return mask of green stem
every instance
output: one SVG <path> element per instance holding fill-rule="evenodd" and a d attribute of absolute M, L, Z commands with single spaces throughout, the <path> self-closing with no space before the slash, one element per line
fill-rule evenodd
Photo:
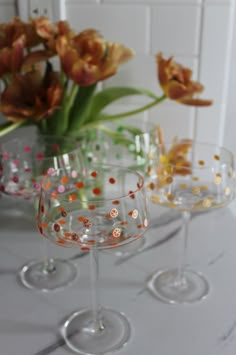
<path fill-rule="evenodd" d="M 166 99 L 166 96 L 164 95 L 162 96 L 157 98 L 157 99 L 150 103 L 140 108 L 126 112 L 122 113 L 118 113 L 118 114 L 102 116 L 95 118 L 98 123 L 102 121 L 105 122 L 105 121 L 109 121 L 126 117 L 140 113 L 149 109 L 157 105 Z M 87 127 L 91 124 L 89 123 L 85 126 Z M 92 121 L 91 123 L 93 123 Z"/>
<path fill-rule="evenodd" d="M 17 128 L 26 124 L 25 122 L 21 121 L 22 122 L 18 122 L 12 123 L 14 122 L 8 122 L 4 124 L 0 127 L 0 137 L 1 137 L 11 132 Z"/>
<path fill-rule="evenodd" d="M 66 104 L 65 113 L 65 114 L 67 117 L 67 121 L 69 121 L 69 114 L 72 107 L 74 103 L 76 95 L 77 95 L 79 89 L 79 85 L 78 85 L 74 83 L 72 86 L 71 90 L 68 96 L 67 95 L 67 100 L 68 100 Z"/>

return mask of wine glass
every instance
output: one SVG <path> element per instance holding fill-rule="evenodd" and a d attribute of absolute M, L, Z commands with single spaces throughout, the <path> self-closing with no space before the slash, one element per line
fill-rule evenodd
<path fill-rule="evenodd" d="M 200 273 L 186 268 L 187 244 L 189 223 L 192 212 L 206 212 L 216 208 L 220 208 L 226 206 L 235 197 L 235 185 L 234 162 L 233 154 L 225 148 L 216 145 L 198 142 L 190 140 L 177 140 L 170 144 L 159 144 L 156 149 L 156 153 L 151 155 L 147 171 L 147 175 L 146 187 L 148 196 L 151 202 L 155 204 L 180 211 L 182 215 L 183 231 L 183 242 L 182 253 L 179 265 L 175 269 L 159 270 L 152 275 L 148 283 L 150 291 L 161 300 L 171 303 L 190 303 L 198 301 L 206 297 L 209 291 L 209 284 L 205 277 Z"/>
<path fill-rule="evenodd" d="M 144 173 L 148 154 L 151 148 L 153 138 L 149 132 L 153 126 L 147 123 L 142 127 L 135 127 L 131 126 L 132 130 L 128 131 L 129 125 L 126 130 L 122 130 L 122 127 L 118 128 L 116 132 L 111 135 L 105 130 L 97 129 L 89 129 L 82 133 L 80 140 L 80 145 L 83 152 L 84 159 L 87 165 L 96 164 L 111 164 L 126 167 L 138 171 L 142 176 Z M 116 255 L 118 257 L 126 256 L 137 251 L 142 250 L 146 243 L 146 236 L 138 239 L 133 243 L 113 249 L 106 249 L 105 253 Z"/>
<path fill-rule="evenodd" d="M 130 325 L 124 314 L 114 310 L 101 307 L 99 302 L 97 289 L 98 281 L 98 251 L 117 247 L 135 241 L 143 235 L 148 225 L 148 218 L 144 188 L 144 179 L 140 174 L 127 168 L 109 165 L 96 165 L 86 170 L 82 178 L 71 174 L 70 170 L 60 169 L 43 179 L 37 221 L 37 225 L 40 233 L 54 243 L 61 246 L 79 248 L 83 250 L 89 250 L 90 257 L 91 291 L 92 305 L 90 309 L 83 309 L 72 314 L 65 323 L 62 329 L 62 334 L 69 348 L 81 354 L 103 354 L 120 348 L 128 341 L 130 334 Z"/>
<path fill-rule="evenodd" d="M 28 206 L 27 211 L 22 210 L 33 219 L 37 209 L 38 197 L 40 190 L 40 183 L 43 175 L 47 174 L 51 168 L 67 167 L 69 166 L 78 169 L 82 164 L 79 147 L 75 140 L 70 138 L 39 135 L 35 137 L 17 138 L 7 141 L 1 145 L 1 167 L 0 186 L 3 193 L 18 201 L 22 202 L 22 207 L 26 202 Z M 50 291 L 65 287 L 75 281 L 78 273 L 76 266 L 72 262 L 50 257 L 47 255 L 41 260 L 34 260 L 27 263 L 21 268 L 19 275 L 19 279 L 27 288 L 44 291 Z M 45 242 L 44 249 L 48 255 L 48 243 Z"/>

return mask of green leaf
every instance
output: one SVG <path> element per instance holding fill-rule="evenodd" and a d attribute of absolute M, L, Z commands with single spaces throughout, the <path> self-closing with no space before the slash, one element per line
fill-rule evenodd
<path fill-rule="evenodd" d="M 97 122 L 98 124 L 102 122 L 110 122 L 123 118 L 130 116 L 135 115 L 148 110 L 157 105 L 166 99 L 166 95 L 162 95 L 164 96 L 159 97 L 147 104 L 138 108 L 133 109 L 133 110 L 112 114 L 101 113 L 96 115 L 95 114 L 91 115 L 87 121 L 86 123 L 85 121 L 86 126 L 91 126 L 91 123 Z M 92 114 L 92 110 L 91 108 L 91 112 Z"/>
<path fill-rule="evenodd" d="M 96 89 L 96 84 L 84 87 L 80 87 L 75 98 L 74 103 L 72 107 L 70 112 L 68 129 L 67 133 L 72 132 L 75 130 L 79 130 L 83 125 L 87 118 L 90 112 L 91 108 L 91 101 L 93 97 L 95 89 Z"/>
<path fill-rule="evenodd" d="M 94 96 L 91 105 L 90 110 L 90 114 L 93 118 L 97 117 L 102 110 L 113 102 L 117 100 L 128 96 L 135 95 L 139 95 L 146 96 L 148 97 L 156 100 L 157 98 L 153 93 L 147 90 L 143 89 L 139 89 L 128 87 L 112 87 L 105 89 L 95 95 Z"/>

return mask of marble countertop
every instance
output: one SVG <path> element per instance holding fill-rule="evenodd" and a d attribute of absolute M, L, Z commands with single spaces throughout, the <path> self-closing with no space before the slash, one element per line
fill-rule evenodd
<path fill-rule="evenodd" d="M 191 220 L 188 253 L 188 264 L 195 270 L 201 271 L 209 281 L 211 289 L 208 297 L 199 303 L 174 305 L 166 304 L 153 297 L 147 288 L 147 279 L 158 269 L 176 265 L 178 261 L 179 241 L 180 233 L 159 245 L 125 260 L 112 252 L 100 252 L 100 296 L 102 305 L 124 312 L 131 323 L 132 335 L 127 345 L 116 354 L 133 355 L 214 355 L 235 355 L 236 349 L 236 201 L 226 208 L 197 216 Z M 0 332 L 1 355 L 64 355 L 73 353 L 60 341 L 59 328 L 65 318 L 78 309 L 90 307 L 89 256 L 75 258 L 79 250 L 66 249 L 50 245 L 52 255 L 73 260 L 79 270 L 77 282 L 61 291 L 44 293 L 27 289 L 18 281 L 18 273 L 24 263 L 36 258 L 40 259 L 43 240 L 39 235 L 30 214 L 18 209 L 14 202 L 2 197 L 0 201 Z M 161 241 L 172 231 L 180 226 L 180 220 L 178 219 L 167 224 L 157 225 L 161 219 L 157 210 L 152 208 L 152 225 L 144 237 L 145 246 Z"/>

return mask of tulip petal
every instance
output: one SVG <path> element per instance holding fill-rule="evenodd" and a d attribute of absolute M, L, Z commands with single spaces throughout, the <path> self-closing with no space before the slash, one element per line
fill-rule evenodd
<path fill-rule="evenodd" d="M 212 104 L 212 100 L 208 100 L 198 99 L 194 98 L 193 96 L 202 92 L 204 88 L 202 84 L 198 82 L 191 80 L 192 72 L 190 69 L 184 67 L 178 63 L 174 62 L 173 56 L 166 60 L 162 57 L 162 53 L 158 53 L 156 56 L 156 60 L 158 68 L 158 77 L 160 85 L 164 93 L 169 99 L 174 100 L 182 104 L 194 106 L 208 106 Z"/>

